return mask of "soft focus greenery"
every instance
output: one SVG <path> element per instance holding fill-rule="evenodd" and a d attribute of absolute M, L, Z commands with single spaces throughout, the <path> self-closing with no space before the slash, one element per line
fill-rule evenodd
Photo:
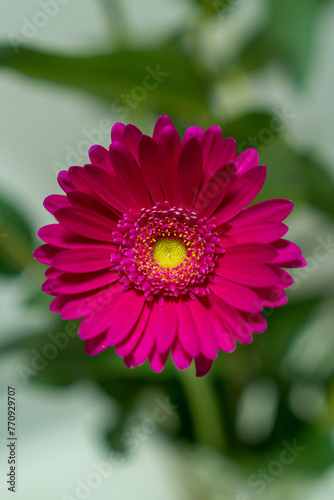
<path fill-rule="evenodd" d="M 297 292 L 289 291 L 289 302 L 284 308 L 264 311 L 268 321 L 268 331 L 255 337 L 252 345 L 239 345 L 233 354 L 221 353 L 212 370 L 204 379 L 196 379 L 192 368 L 180 374 L 170 361 L 162 374 L 153 374 L 148 364 L 129 371 L 111 348 L 94 358 L 87 357 L 83 350 L 83 341 L 71 336 L 69 344 L 47 367 L 31 379 L 36 384 L 64 386 L 80 379 L 91 379 L 119 404 L 119 419 L 116 427 L 100 429 L 112 447 L 126 451 L 122 437 L 131 422 L 131 413 L 142 404 L 148 413 L 155 393 L 165 393 L 177 407 L 179 419 L 175 425 L 162 425 L 161 432 L 180 445 L 181 457 L 196 461 L 190 450 L 196 449 L 203 464 L 211 460 L 216 464 L 210 473 L 198 477 L 189 470 L 183 471 L 201 484 L 192 493 L 194 499 L 236 498 L 235 487 L 224 489 L 217 479 L 220 468 L 229 467 L 223 460 L 232 461 L 240 476 L 240 492 L 248 491 L 247 478 L 261 467 L 266 469 L 279 455 L 283 448 L 282 442 L 295 440 L 306 449 L 284 472 L 286 483 L 285 498 L 293 498 L 294 481 L 319 477 L 333 462 L 332 430 L 334 413 L 333 344 L 329 337 L 319 336 L 319 342 L 328 342 L 321 357 L 312 363 L 309 330 L 325 316 L 329 325 L 334 323 L 333 290 L 319 286 L 302 293 L 304 278 L 300 278 Z M 193 125 L 205 127 L 215 124 L 221 126 L 225 137 L 231 136 L 249 148 L 249 137 L 256 138 L 262 164 L 268 165 L 268 179 L 257 201 L 276 197 L 293 199 L 297 213 L 314 212 L 330 225 L 334 219 L 333 179 L 311 151 L 294 148 L 289 136 L 289 127 L 273 127 L 274 111 L 250 105 L 242 112 L 231 104 L 225 112 L 221 99 L 227 87 L 237 102 L 240 87 L 269 63 L 277 66 L 294 88 L 303 88 L 312 68 L 315 43 L 315 28 L 320 10 L 326 2 L 317 0 L 268 0 L 268 14 L 262 25 L 244 40 L 228 55 L 215 44 L 208 57 L 208 33 L 224 30 L 224 25 L 243 2 L 192 0 L 196 6 L 194 18 L 170 39 L 140 46 L 125 35 L 130 29 L 116 2 L 103 2 L 106 16 L 110 16 L 110 44 L 100 54 L 71 57 L 34 49 L 32 44 L 15 52 L 10 45 L 0 47 L 0 65 L 11 68 L 29 79 L 83 91 L 104 103 L 107 110 L 114 106 L 115 121 L 120 119 L 119 101 L 121 94 L 130 94 L 136 86 L 141 85 L 149 67 L 159 68 L 168 75 L 132 109 L 127 108 L 125 121 L 134 123 L 149 133 L 151 125 L 160 114 L 169 114 L 180 132 Z M 47 311 L 50 299 L 38 290 L 43 280 L 44 265 L 33 262 L 31 254 L 39 243 L 28 220 L 9 203 L 3 193 L 0 202 L 0 272 L 14 277 L 23 272 L 31 283 L 31 296 L 26 308 Z M 47 332 L 64 332 L 66 323 L 50 312 L 48 328 L 2 346 L 1 352 L 24 351 L 28 362 L 33 348 L 39 351 L 50 341 Z M 249 497 L 240 495 L 240 500 L 257 497 L 254 486 Z M 315 275 L 303 269 L 302 275 L 311 281 Z M 269 484 L 263 498 L 272 498 Z M 317 246 L 315 233 L 311 252 Z"/>

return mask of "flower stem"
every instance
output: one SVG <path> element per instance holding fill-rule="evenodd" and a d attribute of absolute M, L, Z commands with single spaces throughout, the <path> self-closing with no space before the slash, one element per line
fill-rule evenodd
<path fill-rule="evenodd" d="M 193 420 L 195 439 L 200 443 L 204 443 L 214 447 L 221 451 L 225 451 L 226 445 L 222 417 L 217 403 L 215 390 L 212 384 L 212 379 L 210 374 L 200 378 L 196 378 L 193 369 L 189 369 L 182 371 L 178 371 L 179 377 L 187 397 L 191 411 Z"/>

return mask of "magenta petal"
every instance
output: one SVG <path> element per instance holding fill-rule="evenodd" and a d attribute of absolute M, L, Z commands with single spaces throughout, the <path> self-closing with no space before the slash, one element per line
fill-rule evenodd
<path fill-rule="evenodd" d="M 89 180 L 86 175 L 83 167 L 75 166 L 73 166 L 69 168 L 69 176 L 74 190 L 82 191 L 83 192 L 94 195 L 94 193 L 90 185 Z"/>
<path fill-rule="evenodd" d="M 115 244 L 109 242 L 105 244 L 99 241 L 94 240 L 77 235 L 61 226 L 60 224 L 53 224 L 42 227 L 38 230 L 37 234 L 40 239 L 51 245 L 56 246 L 62 248 L 96 248 L 97 246 L 100 248 L 108 248 L 114 252 Z"/>
<path fill-rule="evenodd" d="M 121 183 L 126 190 L 137 204 L 138 208 L 151 208 L 151 203 L 147 189 L 144 180 L 137 163 L 133 157 L 122 143 L 118 142 L 113 142 L 110 146 L 110 155 L 114 168 Z"/>
<path fill-rule="evenodd" d="M 151 311 L 147 325 L 143 334 L 138 344 L 133 352 L 133 358 L 136 364 L 142 364 L 148 357 L 152 350 L 156 340 L 157 336 L 157 325 L 159 321 L 159 317 L 161 313 L 161 307 L 157 302 L 153 302 Z"/>
<path fill-rule="evenodd" d="M 129 209 L 137 207 L 137 204 L 131 201 L 127 193 L 114 174 L 114 177 L 101 168 L 87 164 L 84 169 L 91 186 L 95 193 L 97 195 L 105 202 L 112 207 L 120 212 L 127 213 Z"/>
<path fill-rule="evenodd" d="M 52 280 L 48 279 L 42 284 L 41 289 L 44 293 L 51 295 L 55 295 L 55 294 L 51 287 L 52 283 Z"/>
<path fill-rule="evenodd" d="M 96 289 L 115 282 L 119 280 L 119 275 L 111 272 L 108 270 L 104 270 L 99 272 L 76 275 L 74 274 L 64 274 L 58 278 L 54 279 L 52 283 L 52 290 L 57 293 L 66 294 L 72 294 L 83 293 L 87 291 Z"/>
<path fill-rule="evenodd" d="M 262 302 L 254 291 L 247 287 L 227 280 L 218 276 L 217 277 L 217 283 L 210 286 L 212 292 L 230 305 L 239 309 L 243 310 L 247 312 L 259 312 L 263 306 Z"/>
<path fill-rule="evenodd" d="M 113 345 L 110 341 L 110 328 L 119 318 L 123 311 L 124 300 L 128 303 L 129 298 L 127 294 L 132 292 L 122 293 L 122 289 L 120 284 L 116 284 L 110 288 L 110 292 L 108 296 L 108 300 L 101 303 L 97 302 L 96 306 L 91 311 L 85 318 L 80 325 L 79 330 L 79 334 L 80 338 L 85 339 L 91 338 L 96 336 L 108 329 L 107 339 L 109 345 Z M 125 313 L 123 320 L 123 324 L 126 328 L 127 319 L 132 315 L 126 315 Z M 126 330 L 125 336 L 128 332 Z M 134 323 L 130 326 L 132 327 Z"/>
<path fill-rule="evenodd" d="M 152 306 L 152 302 L 145 301 L 143 309 L 141 314 L 138 320 L 135 325 L 126 338 L 125 338 L 119 343 L 115 345 L 115 350 L 117 354 L 122 357 L 128 356 L 134 350 L 141 338 L 146 328 L 151 311 Z"/>
<path fill-rule="evenodd" d="M 190 140 L 190 139 L 195 138 L 197 139 L 199 143 L 201 143 L 204 133 L 203 129 L 197 126 L 193 126 L 189 128 L 188 128 L 185 133 L 182 141 L 182 145 L 183 145 Z"/>
<path fill-rule="evenodd" d="M 113 125 L 111 132 L 111 138 L 112 142 L 118 141 L 116 142 L 122 142 L 124 130 L 125 130 L 125 125 L 122 123 L 118 122 Z"/>
<path fill-rule="evenodd" d="M 287 240 L 281 239 L 271 244 L 279 251 L 278 255 L 273 263 L 279 264 L 297 259 L 301 256 L 301 251 L 299 247 L 295 244 Z"/>
<path fill-rule="evenodd" d="M 203 154 L 204 182 L 206 182 L 217 170 L 219 168 L 226 162 L 222 162 L 222 158 L 221 153 L 223 146 L 224 141 L 223 140 L 222 133 L 220 128 L 216 126 L 212 126 L 205 131 L 201 142 Z"/>
<path fill-rule="evenodd" d="M 33 253 L 34 258 L 40 262 L 45 264 L 50 265 L 53 258 L 53 257 L 63 250 L 48 244 L 46 244 L 37 248 Z"/>
<path fill-rule="evenodd" d="M 278 282 L 278 275 L 271 269 L 265 265 L 250 264 L 246 262 L 224 262 L 224 255 L 219 262 L 219 266 L 216 267 L 215 272 L 217 275 L 237 283 L 248 286 L 257 287 L 265 287 L 273 285 Z"/>
<path fill-rule="evenodd" d="M 232 222 L 234 226 L 244 225 L 258 223 L 263 221 L 274 222 L 280 222 L 286 218 L 290 213 L 293 208 L 293 204 L 291 201 L 283 199 L 272 199 L 274 200 L 269 200 L 258 203 L 251 206 L 242 211 Z"/>
<path fill-rule="evenodd" d="M 50 195 L 46 197 L 43 203 L 44 207 L 52 214 L 54 214 L 55 210 L 62 207 L 66 207 L 70 206 L 70 204 L 67 198 L 67 196 L 63 195 L 53 194 L 55 195 Z"/>
<path fill-rule="evenodd" d="M 161 182 L 165 196 L 165 199 L 169 202 L 171 206 L 175 206 L 177 191 L 177 170 L 179 158 L 181 150 L 181 141 L 179 135 L 174 127 L 175 126 L 165 126 L 162 130 L 159 136 L 158 148 L 157 155 Z"/>
<path fill-rule="evenodd" d="M 81 236 L 82 236 L 108 242 L 113 242 L 114 238 L 112 233 L 117 230 L 117 226 L 114 221 L 96 212 L 88 211 L 77 208 L 65 207 L 57 210 L 54 214 L 59 223 L 69 230 Z"/>
<path fill-rule="evenodd" d="M 236 171 L 234 163 L 227 163 L 217 170 L 213 176 L 208 179 L 206 183 L 203 182 L 201 186 L 193 209 L 197 212 L 199 217 L 205 216 L 209 217 L 220 204 L 231 187 L 236 178 Z"/>
<path fill-rule="evenodd" d="M 65 272 L 76 273 L 84 273 L 97 271 L 111 267 L 111 256 L 113 252 L 109 248 L 105 249 L 100 247 L 94 248 L 85 248 L 65 250 L 54 256 L 51 262 L 52 266 Z"/>
<path fill-rule="evenodd" d="M 129 333 L 136 323 L 143 309 L 145 302 L 144 296 L 139 295 L 135 292 L 131 290 L 129 291 L 123 291 L 122 288 L 118 288 L 119 293 L 115 298 L 115 300 L 109 307 L 114 313 L 107 336 L 109 345 L 115 345 L 121 342 Z"/>
<path fill-rule="evenodd" d="M 178 325 L 178 336 L 179 342 L 185 352 L 191 357 L 198 356 L 200 352 L 200 343 L 199 338 L 193 319 L 189 306 L 184 300 L 180 300 L 177 305 Z"/>
<path fill-rule="evenodd" d="M 236 225 L 232 222 L 233 226 L 231 230 L 223 235 L 219 240 L 223 247 L 237 244 L 254 242 L 261 243 L 272 243 L 286 234 L 288 230 L 288 226 L 280 222 L 261 221 L 261 222 L 250 224 L 252 223 L 241 225 Z"/>
<path fill-rule="evenodd" d="M 59 172 L 57 179 L 59 185 L 63 190 L 66 194 L 68 191 L 73 189 L 73 186 L 70 180 L 68 171 L 63 171 Z"/>
<path fill-rule="evenodd" d="M 104 332 L 96 337 L 85 341 L 85 350 L 86 354 L 92 356 L 96 355 L 105 350 L 108 346 L 106 342 L 106 332 Z"/>
<path fill-rule="evenodd" d="M 177 368 L 181 370 L 187 369 L 190 365 L 192 360 L 192 357 L 187 354 L 182 348 L 179 342 L 176 340 L 173 345 L 171 350 L 172 358 Z"/>
<path fill-rule="evenodd" d="M 198 193 L 202 175 L 202 149 L 197 139 L 191 137 L 182 148 L 178 164 L 177 180 L 178 180 L 178 193 L 179 206 L 192 210 L 193 205 Z"/>
<path fill-rule="evenodd" d="M 157 325 L 157 330 L 156 347 L 159 352 L 163 353 L 169 350 L 174 341 L 177 331 L 177 313 L 179 304 L 176 304 L 173 299 L 166 299 L 163 304 L 160 308 L 160 312 Z"/>
<path fill-rule="evenodd" d="M 88 152 L 91 163 L 95 164 L 96 165 L 100 165 L 109 155 L 108 150 L 103 147 L 99 145 L 93 145 L 89 150 Z"/>
<path fill-rule="evenodd" d="M 264 307 L 278 307 L 287 304 L 287 297 L 281 288 L 275 287 L 269 287 L 267 288 L 258 288 L 255 290 L 258 295 L 262 301 Z"/>
<path fill-rule="evenodd" d="M 255 243 L 246 243 L 233 246 L 227 248 L 225 254 L 220 258 L 225 259 L 225 262 L 231 262 L 236 260 L 240 260 L 245 262 L 254 263 L 270 263 L 275 261 L 278 254 L 276 249 L 270 245 Z"/>
<path fill-rule="evenodd" d="M 250 169 L 254 167 L 258 166 L 259 159 L 259 155 L 256 149 L 252 148 L 249 148 L 241 153 L 237 158 L 235 162 L 238 173 L 238 174 L 242 174 L 246 172 Z"/>
<path fill-rule="evenodd" d="M 52 312 L 56 313 L 60 313 L 62 309 L 66 303 L 68 299 L 67 296 L 61 295 L 57 295 L 51 302 L 49 307 Z"/>
<path fill-rule="evenodd" d="M 49 267 L 45 272 L 45 277 L 52 279 L 58 278 L 62 273 L 62 271 L 60 271 L 52 267 Z"/>
<path fill-rule="evenodd" d="M 149 191 L 152 198 L 155 203 L 161 202 L 162 204 L 165 200 L 165 198 L 160 179 L 159 170 L 157 167 L 158 163 L 157 154 L 157 145 L 154 140 L 149 137 L 150 136 L 143 135 L 139 143 L 139 161 L 142 174 Z"/>
<path fill-rule="evenodd" d="M 266 176 L 266 167 L 260 166 L 249 170 L 234 182 L 229 192 L 225 197 L 215 214 L 217 226 L 218 225 L 229 220 L 233 217 L 249 204 L 257 195 L 263 186 Z"/>
<path fill-rule="evenodd" d="M 72 205 L 72 206 L 95 213 L 100 214 L 113 221 L 116 225 L 120 217 L 115 211 L 106 204 L 98 199 L 98 198 L 87 193 L 82 192 L 78 191 L 70 191 L 67 195 L 68 199 Z"/>
<path fill-rule="evenodd" d="M 167 361 L 168 357 L 168 352 L 162 353 L 159 352 L 156 348 L 154 346 L 149 356 L 150 365 L 153 371 L 157 373 L 161 372 L 163 369 Z"/>
<path fill-rule="evenodd" d="M 169 126 L 175 127 L 171 119 L 166 115 L 163 115 L 158 118 L 153 133 L 153 140 L 157 142 L 159 141 L 162 130 L 166 127 Z"/>
<path fill-rule="evenodd" d="M 219 316 L 223 322 L 227 330 L 231 337 L 242 343 L 249 343 L 252 341 L 252 337 L 249 325 L 243 318 L 240 312 L 235 308 L 230 306 L 225 302 L 219 299 L 213 298 L 216 306 L 216 310 L 219 311 Z"/>
<path fill-rule="evenodd" d="M 248 326 L 248 327 L 251 332 L 260 333 L 264 332 L 267 327 L 267 323 L 266 320 L 261 313 L 248 313 L 241 311 L 240 310 L 240 314 Z"/>
<path fill-rule="evenodd" d="M 200 351 L 203 355 L 209 359 L 216 359 L 218 352 L 218 343 L 216 334 L 215 329 L 210 317 L 211 313 L 210 308 L 203 305 L 200 300 L 196 299 L 189 302 L 189 309 L 194 321 L 195 327 L 198 334 L 200 345 Z M 211 306 L 210 302 L 207 302 Z"/>
<path fill-rule="evenodd" d="M 195 358 L 196 376 L 197 377 L 201 377 L 207 374 L 210 370 L 212 366 L 213 361 L 210 359 L 208 359 L 202 355 L 199 355 L 199 356 Z"/>
<path fill-rule="evenodd" d="M 131 124 L 129 124 L 124 129 L 122 141 L 121 141 L 131 154 L 138 163 L 139 158 L 138 155 L 138 150 L 139 142 L 143 134 L 142 133 L 137 127 Z"/>

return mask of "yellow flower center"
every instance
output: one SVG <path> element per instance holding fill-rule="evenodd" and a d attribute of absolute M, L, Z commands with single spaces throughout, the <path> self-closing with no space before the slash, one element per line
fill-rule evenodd
<path fill-rule="evenodd" d="M 180 240 L 176 239 L 161 239 L 157 241 L 154 247 L 153 254 L 153 258 L 161 268 L 169 268 L 171 269 L 179 266 L 185 258 L 187 254 L 187 250 Z"/>

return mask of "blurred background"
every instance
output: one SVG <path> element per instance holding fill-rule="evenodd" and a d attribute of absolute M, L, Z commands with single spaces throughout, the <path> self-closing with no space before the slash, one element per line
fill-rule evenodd
<path fill-rule="evenodd" d="M 127 499 L 135 495 L 138 500 L 255 500 L 331 500 L 334 496 L 334 165 L 334 63 L 334 2 L 327 0 L 94 0 L 0 0 L 0 98 L 1 122 L 0 145 L 0 342 L 1 498 L 11 498 L 6 482 L 8 450 L 5 446 L 7 413 L 7 386 L 16 387 L 18 475 L 17 500 Z M 240 153 L 249 146 L 259 149 L 261 162 L 268 166 L 268 179 L 257 201 L 277 197 L 292 199 L 296 206 L 289 218 L 289 238 L 302 247 L 309 267 L 292 272 L 296 283 L 288 292 L 289 302 L 284 308 L 264 311 L 269 328 L 249 345 L 238 345 L 235 354 L 220 354 L 208 376 L 197 380 L 192 369 L 179 373 L 170 362 L 161 374 L 153 374 L 147 365 L 129 371 L 111 348 L 93 359 L 84 354 L 82 341 L 77 338 L 78 321 L 65 322 L 47 309 L 51 299 L 40 291 L 46 267 L 32 260 L 32 252 L 40 243 L 35 235 L 38 228 L 53 221 L 41 204 L 47 195 L 60 192 L 56 179 L 58 171 L 88 162 L 87 150 L 93 143 L 109 146 L 111 125 L 118 121 L 134 123 L 149 135 L 159 114 L 169 114 L 181 134 L 189 126 L 221 125 L 224 135 L 236 138 Z"/>

